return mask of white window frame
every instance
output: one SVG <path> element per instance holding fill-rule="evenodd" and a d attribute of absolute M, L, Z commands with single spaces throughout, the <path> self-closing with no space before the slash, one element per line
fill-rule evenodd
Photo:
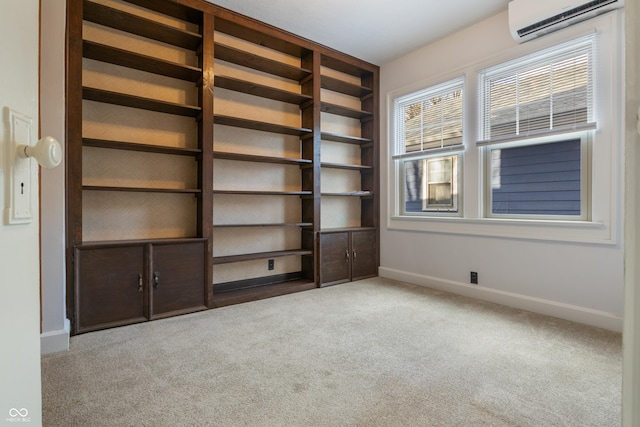
<path fill-rule="evenodd" d="M 433 74 L 427 79 L 410 79 L 386 93 L 387 153 L 381 159 L 388 165 L 382 169 L 387 201 L 383 222 L 389 230 L 469 235 L 547 241 L 571 242 L 609 245 L 618 244 L 621 239 L 624 153 L 624 11 L 618 10 L 582 22 L 523 44 L 514 45 L 491 56 L 470 54 L 465 65 L 464 60 L 454 62 L 462 65 L 450 67 L 445 64 L 438 66 L 439 74 Z M 596 31 L 599 45 L 597 66 L 594 72 L 599 103 L 594 107 L 599 129 L 591 132 L 591 189 L 589 193 L 591 208 L 590 219 L 575 221 L 485 217 L 486 189 L 482 181 L 485 173 L 485 166 L 481 148 L 476 147 L 478 119 L 474 111 L 477 107 L 477 74 L 480 70 L 555 46 L 588 34 Z M 402 213 L 401 198 L 404 183 L 401 168 L 394 156 L 395 131 L 394 126 L 394 103 L 397 98 L 460 75 L 466 75 L 464 113 L 464 149 L 461 153 L 464 159 L 461 170 L 460 196 L 465 205 L 460 216 L 440 215 L 413 216 Z"/>

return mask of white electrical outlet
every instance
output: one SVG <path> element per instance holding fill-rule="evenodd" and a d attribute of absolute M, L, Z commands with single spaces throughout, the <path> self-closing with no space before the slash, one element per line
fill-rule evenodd
<path fill-rule="evenodd" d="M 33 218 L 32 213 L 32 200 L 31 196 L 32 188 L 32 167 L 35 167 L 35 162 L 31 162 L 28 158 L 22 158 L 18 156 L 16 150 L 18 145 L 32 145 L 32 120 L 33 119 L 9 109 L 10 139 L 7 145 L 7 165 L 9 188 L 9 205 L 5 211 L 5 223 L 9 225 L 14 224 L 22 224 L 31 222 Z"/>

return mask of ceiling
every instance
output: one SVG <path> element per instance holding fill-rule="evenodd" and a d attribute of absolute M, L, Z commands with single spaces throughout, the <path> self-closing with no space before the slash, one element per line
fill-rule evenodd
<path fill-rule="evenodd" d="M 277 27 L 324 45 L 378 65 L 382 64 L 506 9 L 510 0 L 306 0 L 207 0 L 218 5 Z"/>

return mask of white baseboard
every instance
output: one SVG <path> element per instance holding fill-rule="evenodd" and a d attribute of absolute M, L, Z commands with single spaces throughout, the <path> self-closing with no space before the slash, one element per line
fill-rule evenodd
<path fill-rule="evenodd" d="M 69 350 L 70 331 L 70 323 L 68 319 L 65 319 L 64 329 L 42 333 L 41 336 L 41 355 L 43 355 L 60 352 L 67 351 Z"/>
<path fill-rule="evenodd" d="M 622 316 L 610 313 L 539 298 L 522 295 L 438 278 L 383 267 L 379 267 L 379 276 L 416 285 L 478 299 L 541 314 L 564 319 L 617 332 L 622 332 L 623 322 Z"/>

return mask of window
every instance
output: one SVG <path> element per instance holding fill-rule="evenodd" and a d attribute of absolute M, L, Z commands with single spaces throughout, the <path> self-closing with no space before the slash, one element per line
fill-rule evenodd
<path fill-rule="evenodd" d="M 386 107 L 388 122 L 388 150 L 382 156 L 388 167 L 382 170 L 387 199 L 386 224 L 390 230 L 572 242 L 615 243 L 620 236 L 622 176 L 624 161 L 624 32 L 619 12 L 602 15 L 532 41 L 508 48 L 485 46 L 477 52 L 473 48 L 463 49 L 464 55 L 451 55 L 446 43 L 424 49 L 427 57 L 417 56 L 402 65 L 414 67 L 405 76 L 393 66 L 394 74 L 384 85 L 396 82 L 397 88 L 388 92 Z M 424 81 L 416 76 L 416 69 L 424 69 Z M 444 132 L 455 125 L 458 132 Z M 444 105 L 453 106 L 457 101 L 458 106 L 449 110 Z"/>
<path fill-rule="evenodd" d="M 395 166 L 400 173 L 404 190 L 401 194 L 402 199 L 402 214 L 419 215 L 441 212 L 454 213 L 458 212 L 458 182 L 459 176 L 458 159 L 459 155 L 453 152 L 463 150 L 463 79 L 459 78 L 440 85 L 434 86 L 396 99 L 394 103 L 395 125 L 395 144 L 394 154 Z"/>
<path fill-rule="evenodd" d="M 406 160 L 402 162 L 405 186 L 403 209 L 404 214 L 421 214 L 427 212 L 458 212 L 458 155 L 453 155 L 433 157 L 415 160 Z"/>
<path fill-rule="evenodd" d="M 481 124 L 480 134 L 484 139 L 476 144 L 484 147 L 488 174 L 486 181 L 488 188 L 487 215 L 549 219 L 586 219 L 588 215 L 587 191 L 589 162 L 587 138 L 590 130 L 595 129 L 593 92 L 593 61 L 595 45 L 594 36 L 588 36 L 529 56 L 484 70 L 479 73 Z"/>
<path fill-rule="evenodd" d="M 455 210 L 457 198 L 453 196 L 457 194 L 456 185 L 456 170 L 457 156 L 449 156 L 427 159 L 424 160 L 426 171 L 424 174 L 424 182 L 423 187 L 425 194 L 423 194 L 423 210 L 443 209 L 448 210 Z"/>

